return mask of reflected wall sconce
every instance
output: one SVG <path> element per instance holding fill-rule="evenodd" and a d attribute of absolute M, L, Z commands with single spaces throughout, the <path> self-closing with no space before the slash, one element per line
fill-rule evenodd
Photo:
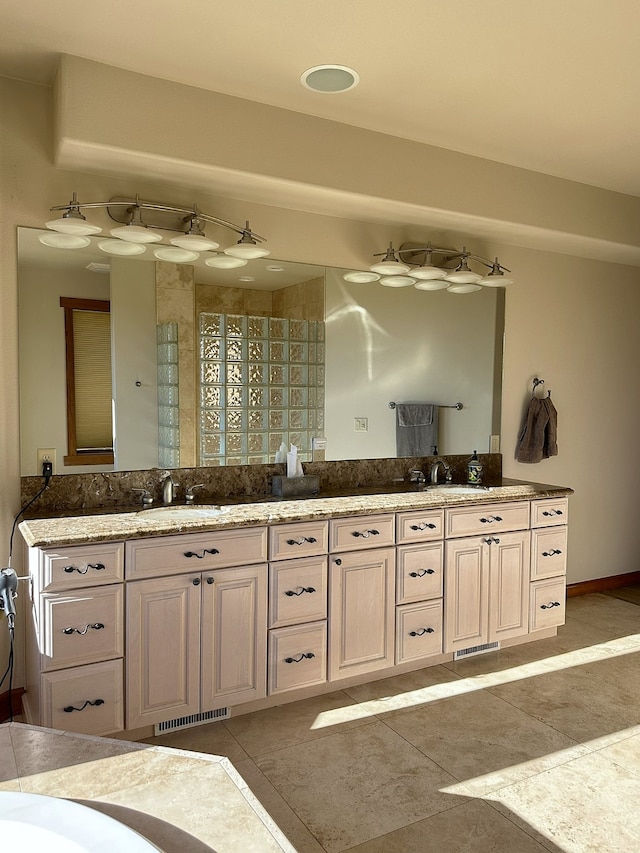
<path fill-rule="evenodd" d="M 83 211 L 91 209 L 103 209 L 118 225 L 110 230 L 110 238 L 98 242 L 98 248 L 108 254 L 121 255 L 145 254 L 148 244 L 163 243 L 162 231 L 176 232 L 179 236 L 169 238 L 170 245 L 158 246 L 153 253 L 158 259 L 182 263 L 197 260 L 201 251 L 212 252 L 220 248 L 220 244 L 208 238 L 204 230 L 207 223 L 230 229 L 241 236 L 236 244 L 208 257 L 205 263 L 213 267 L 230 268 L 244 266 L 248 260 L 268 256 L 270 252 L 263 247 L 264 238 L 252 230 L 247 220 L 243 227 L 200 211 L 195 204 L 191 209 L 143 201 L 139 198 L 116 197 L 104 202 L 85 203 L 78 201 L 75 191 L 69 204 L 50 207 L 51 211 L 62 211 L 62 216 L 45 223 L 53 233 L 40 236 L 41 243 L 58 248 L 81 248 L 90 244 L 90 237 L 101 233 L 103 228 L 89 222 Z"/>
<path fill-rule="evenodd" d="M 444 289 L 453 293 L 467 293 L 479 290 L 483 287 L 503 287 L 513 283 L 513 279 L 504 275 L 511 271 L 502 265 L 497 257 L 493 261 L 471 253 L 465 248 L 459 249 L 433 247 L 430 242 L 425 245 L 409 243 L 402 244 L 396 251 L 391 242 L 386 251 L 373 256 L 382 258 L 365 271 L 353 271 L 345 274 L 343 279 L 355 283 L 369 283 L 378 281 L 385 286 L 397 288 L 413 286 L 420 290 L 432 291 Z M 469 261 L 484 268 L 481 275 L 469 266 Z"/>

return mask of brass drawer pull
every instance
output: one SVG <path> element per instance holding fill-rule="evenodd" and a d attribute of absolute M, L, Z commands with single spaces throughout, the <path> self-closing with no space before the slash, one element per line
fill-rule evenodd
<path fill-rule="evenodd" d="M 288 545 L 302 545 L 306 543 L 312 544 L 317 542 L 317 539 L 314 537 L 301 537 L 299 540 L 290 539 L 286 541 Z"/>
<path fill-rule="evenodd" d="M 556 555 L 561 555 L 562 551 L 559 549 L 551 549 L 547 552 L 542 552 L 542 556 L 547 557 L 552 557 Z"/>
<path fill-rule="evenodd" d="M 416 531 L 420 530 L 421 531 L 427 529 L 436 529 L 436 524 L 426 522 L 422 522 L 419 524 L 410 525 L 410 529 Z"/>
<path fill-rule="evenodd" d="M 315 593 L 315 588 L 311 587 L 301 587 L 299 591 L 289 590 L 285 591 L 284 595 L 291 596 L 299 596 L 305 593 Z"/>
<path fill-rule="evenodd" d="M 211 549 L 204 549 L 202 553 L 200 554 L 190 551 L 184 552 L 184 556 L 188 558 L 196 557 L 198 559 L 203 559 L 206 553 L 207 554 L 215 555 L 220 553 L 218 549 L 213 548 Z"/>
<path fill-rule="evenodd" d="M 555 607 L 560 606 L 560 602 L 556 601 L 552 602 L 548 603 L 550 604 L 543 604 L 540 609 L 551 609 Z"/>
<path fill-rule="evenodd" d="M 103 570 L 107 567 L 102 563 L 97 563 L 93 564 L 89 563 L 83 568 L 79 568 L 73 565 L 65 566 L 63 570 L 65 573 L 69 573 L 76 572 L 82 575 L 86 574 L 90 568 L 98 571 Z"/>
<path fill-rule="evenodd" d="M 70 627 L 67 627 L 61 630 L 64 634 L 69 635 L 76 633 L 83 636 L 87 634 L 90 629 L 97 630 L 104 629 L 105 625 L 102 623 L 98 622 L 88 624 L 82 629 Z"/>
<path fill-rule="evenodd" d="M 422 577 L 426 575 L 430 575 L 435 573 L 435 570 L 431 569 L 424 569 L 410 572 L 409 577 Z"/>
<path fill-rule="evenodd" d="M 351 534 L 356 537 L 368 538 L 373 535 L 379 535 L 379 531 L 375 529 L 369 529 L 362 532 L 358 531 L 355 531 Z"/>
<path fill-rule="evenodd" d="M 311 652 L 308 653 L 302 653 L 298 658 L 289 657 L 285 658 L 285 663 L 296 663 L 300 662 L 305 659 L 311 659 L 316 656 Z"/>
<path fill-rule="evenodd" d="M 423 628 L 416 631 L 410 631 L 408 636 L 414 637 L 434 633 L 434 628 Z"/>
<path fill-rule="evenodd" d="M 81 707 L 69 706 L 64 707 L 64 712 L 69 713 L 76 711 L 82 711 L 88 706 L 96 707 L 105 704 L 105 700 L 99 698 L 93 701 L 89 700 L 85 701 Z"/>

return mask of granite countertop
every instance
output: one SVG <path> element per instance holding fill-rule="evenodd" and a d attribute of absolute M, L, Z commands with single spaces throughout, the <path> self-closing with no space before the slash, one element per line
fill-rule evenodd
<path fill-rule="evenodd" d="M 0 791 L 23 792 L 70 799 L 108 815 L 134 830 L 166 853 L 238 853 L 295 853 L 294 848 L 226 757 L 59 731 L 18 723 L 0 724 Z"/>
<path fill-rule="evenodd" d="M 221 505 L 219 514 L 207 516 L 203 513 L 191 519 L 171 515 L 171 510 L 152 513 L 144 509 L 129 509 L 120 512 L 95 510 L 85 514 L 70 514 L 24 520 L 19 528 L 28 546 L 49 547 L 187 533 L 329 518 L 435 508 L 564 496 L 574 493 L 570 488 L 504 479 L 499 485 L 484 487 L 462 494 L 446 487 L 414 487 L 409 490 L 397 486 L 355 493 L 287 500 L 279 499 L 241 499 Z"/>

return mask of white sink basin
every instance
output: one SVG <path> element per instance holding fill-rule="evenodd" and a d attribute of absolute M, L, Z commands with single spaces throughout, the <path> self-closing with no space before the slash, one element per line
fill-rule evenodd
<path fill-rule="evenodd" d="M 446 494 L 462 495 L 471 494 L 481 495 L 491 490 L 492 487 L 468 485 L 453 485 L 442 484 L 438 485 L 429 486 L 427 491 L 441 491 Z"/>
<path fill-rule="evenodd" d="M 144 521 L 152 522 L 160 520 L 175 521 L 204 520 L 217 517 L 227 511 L 228 507 L 209 505 L 180 506 L 169 505 L 165 506 L 143 510 L 138 513 L 138 519 Z"/>

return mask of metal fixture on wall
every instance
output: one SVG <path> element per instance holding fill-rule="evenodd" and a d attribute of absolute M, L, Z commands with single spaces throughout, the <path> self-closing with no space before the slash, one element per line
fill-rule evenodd
<path fill-rule="evenodd" d="M 200 211 L 196 205 L 186 208 L 143 201 L 139 198 L 115 197 L 106 202 L 80 203 L 75 192 L 68 204 L 51 207 L 51 211 L 63 211 L 62 217 L 47 222 L 45 226 L 54 233 L 41 236 L 40 240 L 46 245 L 58 248 L 81 248 L 90 245 L 90 236 L 100 234 L 103 228 L 88 222 L 83 209 L 105 209 L 111 219 L 120 225 L 109 230 L 111 237 L 98 242 L 98 248 L 108 254 L 121 255 L 136 255 L 145 253 L 148 245 L 163 242 L 163 236 L 159 231 L 175 232 L 180 235 L 169 239 L 170 245 L 157 246 L 153 255 L 162 260 L 185 263 L 197 260 L 201 251 L 212 252 L 220 248 L 220 244 L 208 238 L 203 229 L 208 222 L 232 230 L 241 235 L 238 243 L 211 255 L 205 261 L 209 266 L 227 268 L 243 266 L 248 260 L 267 256 L 270 252 L 261 246 L 265 239 L 251 229 L 248 220 L 243 227 Z"/>
<path fill-rule="evenodd" d="M 503 266 L 496 257 L 493 261 L 470 252 L 464 247 L 459 249 L 433 247 L 430 243 L 422 244 L 404 243 L 397 252 L 391 243 L 386 251 L 373 255 L 383 259 L 373 264 L 368 271 L 353 271 L 344 275 L 345 280 L 355 283 L 367 283 L 378 281 L 384 286 L 400 288 L 413 285 L 416 289 L 432 291 L 446 289 L 453 293 L 467 293 L 479 290 L 483 287 L 502 287 L 513 283 L 513 279 L 504 276 L 511 271 Z M 484 269 L 482 274 L 469 267 L 470 261 L 488 269 L 488 274 Z"/>

